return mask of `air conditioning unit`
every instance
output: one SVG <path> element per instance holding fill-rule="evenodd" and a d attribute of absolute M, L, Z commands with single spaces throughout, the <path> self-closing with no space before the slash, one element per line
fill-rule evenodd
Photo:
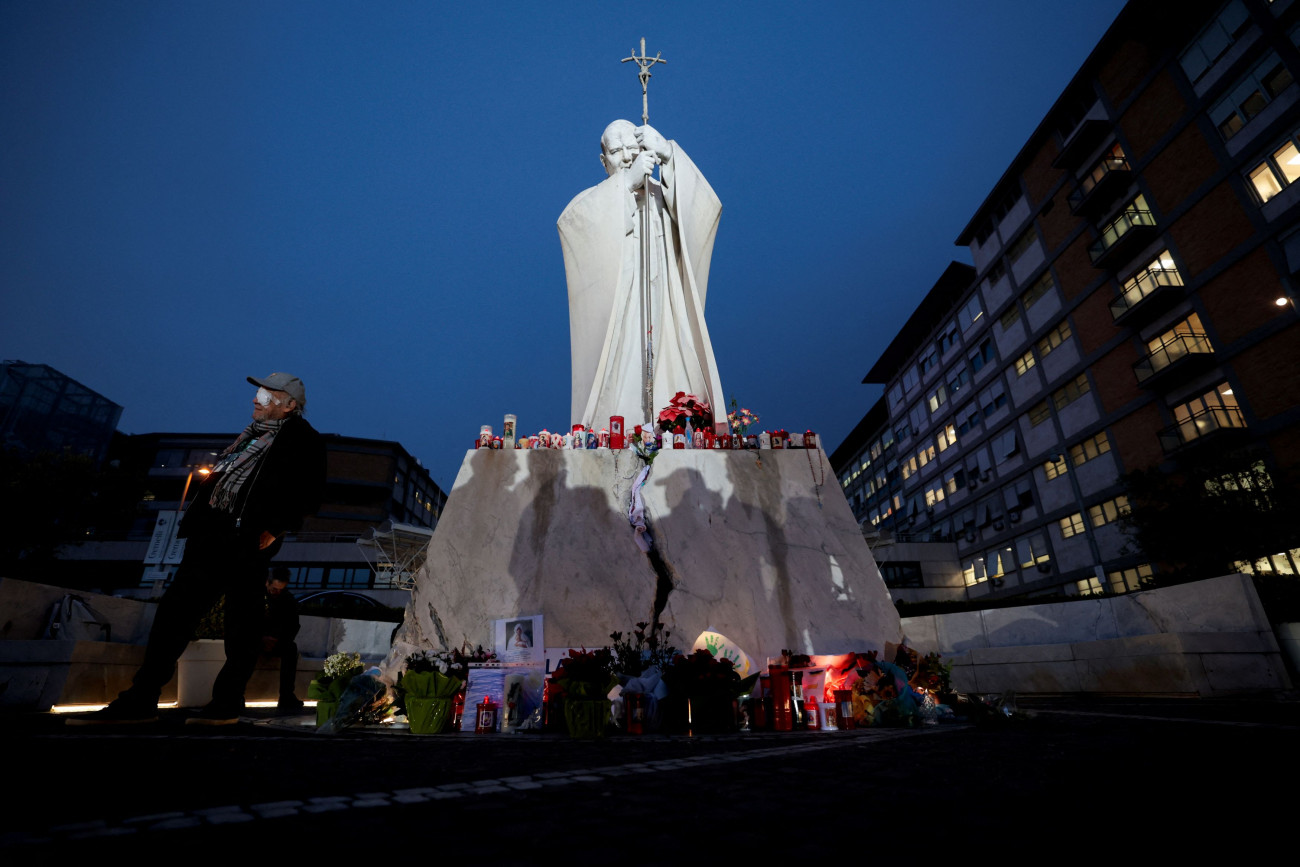
<path fill-rule="evenodd" d="M 1010 510 L 1007 514 L 1008 520 L 1012 523 L 1018 523 L 1021 519 L 1021 514 L 1019 510 Z"/>

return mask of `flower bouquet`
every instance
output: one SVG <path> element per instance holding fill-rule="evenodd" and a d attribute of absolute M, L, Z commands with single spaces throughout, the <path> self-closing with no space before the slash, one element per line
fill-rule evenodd
<path fill-rule="evenodd" d="M 712 430 L 714 422 L 712 409 L 709 404 L 696 396 L 678 391 L 670 401 L 669 406 L 660 411 L 657 422 L 659 429 L 666 433 L 680 427 L 684 429 L 688 422 L 694 430 Z"/>
<path fill-rule="evenodd" d="M 637 734 L 658 729 L 660 720 L 658 701 L 667 696 L 667 690 L 662 681 L 662 671 L 679 652 L 667 642 L 669 631 L 660 623 L 637 622 L 634 630 L 625 639 L 622 632 L 611 633 L 615 672 L 622 686 L 623 722 L 629 734 Z"/>
<path fill-rule="evenodd" d="M 714 657 L 707 649 L 699 649 L 688 656 L 677 655 L 663 673 L 673 711 L 664 713 L 670 727 L 679 728 L 684 725 L 692 733 L 734 731 L 738 723 L 738 700 L 752 690 L 759 673 L 742 680 L 730 659 Z"/>
<path fill-rule="evenodd" d="M 602 737 L 610 719 L 610 701 L 607 695 L 619 681 L 613 672 L 614 658 L 609 647 L 588 651 L 584 648 L 580 651 L 571 649 L 566 657 L 562 659 L 552 677 L 555 690 L 563 700 L 564 715 L 569 734 L 574 737 Z"/>
<path fill-rule="evenodd" d="M 454 715 L 454 704 L 456 697 L 465 684 L 465 665 L 454 658 L 455 651 L 421 651 L 407 657 L 405 670 L 398 681 L 397 688 L 404 704 L 411 733 L 417 734 L 438 734 L 447 729 Z"/>
<path fill-rule="evenodd" d="M 734 397 L 731 402 L 732 411 L 727 414 L 728 421 L 736 435 L 743 437 L 747 430 L 758 425 L 760 419 L 756 414 L 745 408 L 739 408 Z"/>
<path fill-rule="evenodd" d="M 326 658 L 321 676 L 311 681 L 308 688 L 308 698 L 317 701 L 317 727 L 321 726 L 333 717 L 344 692 L 354 677 L 362 673 L 364 669 L 359 653 L 350 653 L 338 652 Z"/>

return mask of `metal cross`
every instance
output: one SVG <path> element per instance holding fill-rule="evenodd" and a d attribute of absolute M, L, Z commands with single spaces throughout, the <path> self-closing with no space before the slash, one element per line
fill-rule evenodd
<path fill-rule="evenodd" d="M 641 57 L 637 56 L 634 49 L 630 57 L 625 58 L 620 62 L 636 62 L 639 69 L 638 77 L 641 83 L 643 91 L 643 112 L 642 116 L 643 124 L 648 124 L 648 82 L 651 77 L 650 68 L 657 63 L 667 63 L 660 56 L 661 52 L 657 52 L 656 56 L 652 58 L 646 57 L 645 38 L 640 39 L 641 51 Z"/>

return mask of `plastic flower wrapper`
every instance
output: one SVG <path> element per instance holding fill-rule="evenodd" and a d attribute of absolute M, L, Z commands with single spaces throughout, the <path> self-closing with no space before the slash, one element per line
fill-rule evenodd
<path fill-rule="evenodd" d="M 364 667 L 361 661 L 360 653 L 350 653 L 338 652 L 326 658 L 321 676 L 312 680 L 308 688 L 307 698 L 321 702 L 339 702 L 343 694 L 353 677 L 363 672 Z"/>
<path fill-rule="evenodd" d="M 448 652 L 429 653 L 423 652 L 408 657 L 406 670 L 399 678 L 397 688 L 407 696 L 415 698 L 440 699 L 453 698 L 463 685 L 465 680 L 452 671 L 460 672 L 464 667 L 457 667 Z"/>
<path fill-rule="evenodd" d="M 562 659 L 552 677 L 553 682 L 566 698 L 594 700 L 606 697 L 619 682 L 613 671 L 614 659 L 609 647 L 588 651 L 584 647 L 581 651 L 570 649 L 568 656 Z"/>
<path fill-rule="evenodd" d="M 318 729 L 318 733 L 325 735 L 335 735 L 354 725 L 382 722 L 392 713 L 392 700 L 390 686 L 383 680 L 377 666 L 351 678 L 339 701 L 338 707 L 331 719 Z"/>

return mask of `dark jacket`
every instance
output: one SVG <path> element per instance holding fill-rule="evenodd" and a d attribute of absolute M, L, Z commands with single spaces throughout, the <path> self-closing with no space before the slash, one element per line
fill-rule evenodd
<path fill-rule="evenodd" d="M 299 529 L 304 518 L 318 511 L 323 497 L 326 472 L 326 451 L 323 439 L 300 414 L 288 416 L 250 479 L 240 492 L 233 516 L 239 538 L 254 541 L 265 531 L 280 538 L 286 531 Z M 182 525 L 181 536 L 192 536 L 215 528 L 230 529 L 231 521 L 208 506 L 216 476 L 209 476 L 201 486 L 193 504 L 186 512 Z"/>

